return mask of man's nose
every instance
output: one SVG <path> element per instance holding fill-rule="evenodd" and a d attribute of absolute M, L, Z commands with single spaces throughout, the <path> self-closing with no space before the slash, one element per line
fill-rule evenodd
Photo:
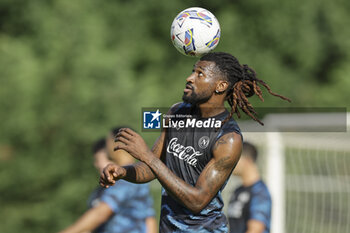
<path fill-rule="evenodd" d="M 192 73 L 191 75 L 187 77 L 186 81 L 190 83 L 193 83 L 194 81 L 195 73 Z"/>

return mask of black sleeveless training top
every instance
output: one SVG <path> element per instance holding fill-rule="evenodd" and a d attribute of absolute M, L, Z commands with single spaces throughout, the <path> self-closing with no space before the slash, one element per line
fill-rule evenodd
<path fill-rule="evenodd" d="M 213 127 L 209 128 L 198 127 L 168 128 L 165 141 L 166 152 L 165 161 L 166 166 L 180 178 L 194 187 L 200 174 L 212 157 L 212 148 L 216 141 L 222 136 L 228 133 L 233 132 L 237 133 L 241 135 L 241 132 L 236 122 L 231 117 L 224 125 L 217 129 Z M 217 194 L 203 210 L 199 214 L 194 214 L 180 203 L 175 200 L 168 194 L 164 188 L 162 190 L 162 198 L 160 222 L 160 232 L 228 232 L 226 216 L 222 213 L 223 203 L 221 195 L 222 190 L 226 184 L 227 180 Z M 225 119 L 229 114 L 227 110 L 211 118 L 212 119 L 199 117 L 195 114 L 196 110 L 189 104 L 181 103 L 177 109 L 171 114 L 176 117 L 171 121 L 186 121 L 186 117 L 181 117 L 187 115 L 191 115 L 193 120 L 194 118 L 199 121 L 207 122 L 213 122 L 213 119 L 221 121 Z"/>

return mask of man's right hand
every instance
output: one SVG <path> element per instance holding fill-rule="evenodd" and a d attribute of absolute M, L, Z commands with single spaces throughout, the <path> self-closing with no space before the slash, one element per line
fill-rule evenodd
<path fill-rule="evenodd" d="M 101 186 L 107 188 L 115 184 L 115 181 L 121 179 L 126 175 L 126 171 L 125 168 L 122 167 L 112 163 L 110 164 L 108 164 L 103 170 L 100 175 L 100 180 L 99 182 Z"/>

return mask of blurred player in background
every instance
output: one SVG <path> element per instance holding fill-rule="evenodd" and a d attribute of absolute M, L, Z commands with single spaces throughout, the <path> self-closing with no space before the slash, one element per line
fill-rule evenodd
<path fill-rule="evenodd" d="M 233 172 L 233 174 L 240 177 L 243 184 L 236 189 L 231 197 L 228 208 L 227 215 L 229 220 L 230 230 L 231 233 L 270 233 L 271 207 L 271 199 L 269 191 L 266 185 L 261 179 L 259 171 L 256 162 L 258 154 L 256 147 L 248 142 L 244 142 L 241 157 L 236 167 Z"/>
<path fill-rule="evenodd" d="M 234 113 L 239 114 L 239 109 L 261 123 L 257 118 L 253 107 L 246 97 L 256 95 L 263 101 L 262 93 L 259 84 L 267 88 L 269 93 L 287 100 L 287 98 L 273 93 L 268 85 L 256 77 L 255 71 L 246 65 L 241 65 L 237 59 L 228 53 L 216 52 L 205 55 L 194 65 L 192 74 L 187 78 L 183 96 L 184 103 L 175 104 L 166 115 L 191 115 L 194 119 L 203 120 L 214 119 L 221 122 L 221 128 L 199 128 L 195 127 L 183 128 L 163 128 L 161 135 L 150 150 L 140 135 L 129 129 L 122 129 L 117 136 L 116 150 L 123 149 L 142 162 L 128 166 L 119 166 L 115 164 L 110 164 L 106 167 L 101 175 L 100 182 L 102 186 L 108 187 L 114 184 L 116 180 L 123 179 L 137 183 L 145 183 L 157 178 L 163 187 L 160 222 L 160 232 L 228 232 L 227 220 L 222 211 L 223 205 L 221 192 L 230 176 L 240 157 L 242 146 L 242 139 L 240 129 L 232 117 Z M 227 100 L 231 108 L 231 112 L 227 111 L 224 104 Z M 176 118 L 172 121 L 181 121 L 182 117 Z"/>
<path fill-rule="evenodd" d="M 109 189 L 105 189 L 100 186 L 91 194 L 88 203 L 89 209 L 73 224 L 60 233 L 76 233 L 80 232 L 113 233 L 156 233 L 158 228 L 154 215 L 153 205 L 153 201 L 150 196 L 148 184 L 138 185 L 120 179 L 116 185 Z M 134 158 L 126 153 L 120 153 L 116 157 L 113 150 L 114 136 L 114 132 L 118 132 L 120 128 L 116 128 L 108 135 L 107 139 L 103 138 L 96 142 L 93 147 L 94 161 L 94 165 L 99 172 L 109 163 L 113 162 L 122 166 L 128 165 L 134 163 Z"/>

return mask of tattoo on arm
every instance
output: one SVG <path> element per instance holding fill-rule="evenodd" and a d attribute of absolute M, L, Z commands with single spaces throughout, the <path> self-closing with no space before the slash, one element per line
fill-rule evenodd
<path fill-rule="evenodd" d="M 220 145 L 227 144 L 227 142 L 224 137 L 220 137 L 218 141 L 214 144 L 213 151 L 215 151 Z"/>
<path fill-rule="evenodd" d="M 137 183 L 145 183 L 150 181 L 154 179 L 155 177 L 152 171 L 145 163 L 141 162 L 139 162 L 135 163 L 135 164 L 123 167 L 126 169 L 126 177 L 125 175 L 124 179 L 130 182 Z"/>
<path fill-rule="evenodd" d="M 232 163 L 229 161 L 233 159 L 229 156 L 227 156 L 221 159 L 220 159 L 211 165 L 205 172 L 206 184 L 209 188 L 211 190 L 215 190 L 221 188 L 221 183 L 217 181 L 219 180 L 226 180 L 229 175 L 230 175 L 232 170 L 233 170 Z"/>

